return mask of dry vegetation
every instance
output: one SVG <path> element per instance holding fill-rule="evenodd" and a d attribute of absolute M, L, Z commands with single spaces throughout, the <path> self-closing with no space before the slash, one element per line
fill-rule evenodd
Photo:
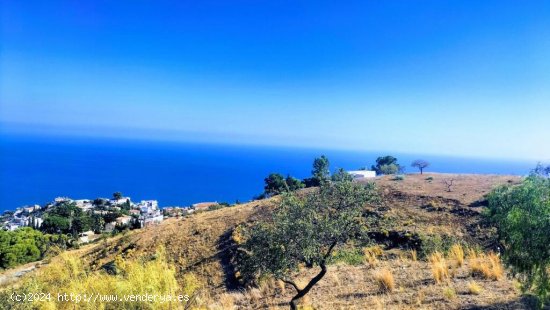
<path fill-rule="evenodd" d="M 449 175 L 426 174 L 422 175 L 408 175 L 400 181 L 385 177 L 376 180 L 382 194 L 382 203 L 369 209 L 380 219 L 374 227 L 372 236 L 378 244 L 362 249 L 362 263 L 355 265 L 340 263 L 329 266 L 329 272 L 302 302 L 304 309 L 526 309 L 527 305 L 501 265 L 498 255 L 490 252 L 493 243 L 493 232 L 479 223 L 479 212 L 483 204 L 482 197 L 498 184 L 519 182 L 519 178 L 503 176 L 454 175 L 453 191 L 447 192 L 443 181 Z M 254 221 L 268 215 L 274 199 L 253 202 L 229 208 L 195 214 L 189 217 L 169 219 L 158 226 L 134 232 L 81 249 L 77 252 L 83 263 L 98 272 L 116 260 L 131 260 L 153 255 L 159 246 L 163 246 L 168 260 L 174 268 L 174 277 L 180 287 L 185 287 L 186 277 L 193 274 L 198 285 L 195 306 L 205 309 L 286 309 L 294 290 L 282 282 L 267 278 L 257 287 L 244 289 L 237 285 L 231 262 L 232 244 L 238 242 L 239 232 L 233 230 L 240 224 Z M 414 246 L 419 236 L 451 236 L 453 242 L 444 250 L 425 255 Z M 302 269 L 298 276 L 308 280 L 317 270 Z"/>

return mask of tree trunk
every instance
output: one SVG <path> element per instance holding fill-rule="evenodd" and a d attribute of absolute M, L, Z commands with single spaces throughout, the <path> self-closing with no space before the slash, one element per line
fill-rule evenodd
<path fill-rule="evenodd" d="M 320 265 L 321 269 L 321 271 L 313 278 L 310 281 L 303 289 L 298 291 L 298 292 L 291 300 L 289 304 L 291 310 L 297 310 L 297 305 L 298 301 L 308 293 L 314 285 L 320 281 L 323 278 L 327 271 L 327 269 L 324 263 Z"/>
<path fill-rule="evenodd" d="M 421 176 L 423 173 L 423 168 L 420 168 Z"/>

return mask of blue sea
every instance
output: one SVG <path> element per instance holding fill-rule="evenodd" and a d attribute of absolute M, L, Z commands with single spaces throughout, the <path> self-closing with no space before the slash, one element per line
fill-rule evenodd
<path fill-rule="evenodd" d="M 389 152 L 359 152 L 332 150 L 205 144 L 81 138 L 37 137 L 18 135 L 2 135 L 0 139 L 0 211 L 13 209 L 28 204 L 44 204 L 59 196 L 66 196 L 76 199 L 103 197 L 111 197 L 113 192 L 119 191 L 137 201 L 144 199 L 157 199 L 161 206 L 183 206 L 202 201 L 232 202 L 249 200 L 263 191 L 263 180 L 271 171 L 303 178 L 310 176 L 313 158 L 324 154 L 330 159 L 332 170 L 341 167 L 348 170 L 369 167 L 378 156 L 390 154 L 398 158 L 400 163 L 408 166 L 411 161 L 418 158 L 428 160 L 432 165 L 426 171 L 457 173 L 478 173 L 526 175 L 536 162 L 529 161 L 521 162 L 408 154 Z M 416 172 L 414 168 L 408 167 L 406 172 Z"/>

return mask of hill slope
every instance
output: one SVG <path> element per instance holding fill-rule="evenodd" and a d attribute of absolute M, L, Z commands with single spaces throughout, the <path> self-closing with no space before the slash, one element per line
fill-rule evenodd
<path fill-rule="evenodd" d="M 508 176 L 426 174 L 405 176 L 404 180 L 396 180 L 389 176 L 375 179 L 383 201 L 378 205 L 368 207 L 379 220 L 371 229 L 371 237 L 384 249 L 383 254 L 368 262 L 353 265 L 341 263 L 330 266 L 328 275 L 314 289 L 306 302 L 318 309 L 382 308 L 387 309 L 466 309 L 521 309 L 527 307 L 512 281 L 504 277 L 498 280 L 488 279 L 471 273 L 475 259 L 466 259 L 461 266 L 455 266 L 455 261 L 447 260 L 453 277 L 441 284 L 436 283 L 432 274 L 433 265 L 426 260 L 414 258 L 414 254 L 408 249 L 418 249 L 417 256 L 423 255 L 418 243 L 446 246 L 444 242 L 468 244 L 487 250 L 495 248 L 492 230 L 484 226 L 478 214 L 483 207 L 483 196 L 496 186 L 519 182 L 521 178 Z M 159 246 L 164 246 L 180 277 L 187 273 L 193 273 L 202 281 L 204 288 L 197 302 L 211 308 L 227 308 L 233 306 L 244 308 L 287 308 L 286 303 L 294 293 L 291 288 L 272 281 L 265 282 L 260 288 L 238 291 L 231 263 L 232 247 L 231 232 L 240 224 L 254 221 L 270 214 L 269 210 L 278 203 L 276 198 L 252 202 L 228 208 L 194 214 L 184 218 L 171 218 L 157 226 L 131 232 L 123 236 L 85 247 L 78 252 L 93 270 L 99 270 L 113 262 L 116 256 L 124 258 L 151 256 Z M 380 294 L 376 279 L 381 270 L 389 270 L 394 276 L 395 288 L 391 294 Z M 473 281 L 481 288 L 479 292 L 473 294 L 471 288 Z M 306 278 L 315 271 L 304 269 L 300 275 Z M 443 181 L 454 179 L 450 192 Z"/>

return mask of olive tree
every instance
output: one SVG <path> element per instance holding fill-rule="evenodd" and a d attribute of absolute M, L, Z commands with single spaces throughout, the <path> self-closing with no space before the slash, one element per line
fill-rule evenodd
<path fill-rule="evenodd" d="M 241 260 L 241 272 L 244 278 L 249 280 L 264 276 L 272 276 L 293 287 L 296 292 L 289 303 L 291 309 L 297 309 L 298 301 L 308 293 L 327 273 L 327 264 L 335 248 L 346 243 L 351 240 L 366 237 L 363 230 L 366 226 L 366 217 L 364 213 L 364 205 L 376 199 L 376 193 L 373 185 L 362 185 L 348 181 L 332 183 L 328 182 L 323 184 L 317 192 L 302 197 L 289 193 L 285 194 L 280 205 L 274 212 L 272 217 L 256 224 L 249 229 L 243 246 L 242 253 L 246 253 Z M 300 266 L 318 269 L 318 273 L 303 287 L 298 286 L 293 280 L 293 276 L 299 271 Z"/>
<path fill-rule="evenodd" d="M 550 299 L 550 188 L 550 179 L 542 177 L 533 173 L 518 186 L 507 186 L 496 189 L 489 195 L 487 215 L 496 226 L 498 230 L 498 236 L 503 248 L 503 260 L 511 268 L 512 272 L 522 279 L 524 290 L 532 290 L 539 298 L 542 305 Z"/>

